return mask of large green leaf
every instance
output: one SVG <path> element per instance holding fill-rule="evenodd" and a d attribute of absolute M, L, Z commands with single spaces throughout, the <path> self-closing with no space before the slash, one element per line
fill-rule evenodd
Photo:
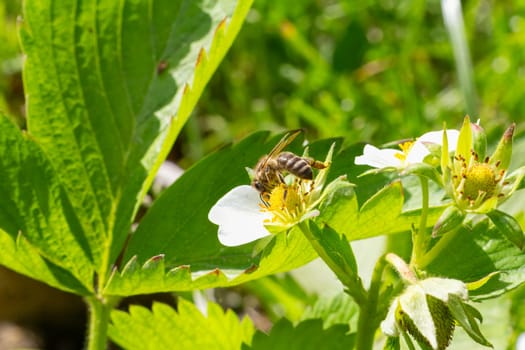
<path fill-rule="evenodd" d="M 166 304 L 154 303 L 151 311 L 141 306 L 130 306 L 129 313 L 117 310 L 112 312 L 111 317 L 112 323 L 109 327 L 109 335 L 111 339 L 123 348 L 128 350 L 167 349 L 222 349 L 226 350 L 239 349 L 242 343 L 250 343 L 254 330 L 250 319 L 245 317 L 241 322 L 233 311 L 224 312 L 218 304 L 209 303 L 205 317 L 194 305 L 180 298 L 176 311 Z"/>
<path fill-rule="evenodd" d="M 490 224 L 488 219 L 484 219 L 470 229 L 463 227 L 453 239 L 444 253 L 439 255 L 427 268 L 428 272 L 435 275 L 458 279 L 467 282 L 474 282 L 492 273 L 498 272 L 489 281 L 479 288 L 470 292 L 471 297 L 475 299 L 482 299 L 494 297 L 514 288 L 525 282 L 525 254 L 518 248 L 505 238 L 498 228 Z"/>
<path fill-rule="evenodd" d="M 302 320 L 313 319 L 320 318 L 323 322 L 323 328 L 328 328 L 334 325 L 343 324 L 349 326 L 351 331 L 355 331 L 357 328 L 357 324 L 359 313 L 359 306 L 347 293 L 340 293 L 332 296 L 322 296 L 317 300 L 315 304 L 305 310 L 304 314 L 302 316 Z"/>
<path fill-rule="evenodd" d="M 109 267 L 116 259 L 129 232 L 132 218 L 158 167 L 166 155 L 208 81 L 238 32 L 252 1 L 228 0 L 217 1 L 197 0 L 169 0 L 151 1 L 127 0 L 118 2 L 60 1 L 25 1 L 23 22 L 20 35 L 27 58 L 24 67 L 24 82 L 28 103 L 28 131 L 48 157 L 64 189 L 62 195 L 68 204 L 75 237 L 83 237 L 82 243 L 91 262 L 82 268 L 94 268 L 88 280 L 93 281 L 93 272 L 98 272 L 100 282 L 106 278 Z"/>
<path fill-rule="evenodd" d="M 328 349 L 335 350 L 352 349 L 355 341 L 355 334 L 348 334 L 348 326 L 339 324 L 323 330 L 323 322 L 319 319 L 309 319 L 299 323 L 295 328 L 288 319 L 283 319 L 275 324 L 268 335 L 258 331 L 253 338 L 251 347 L 247 345 L 243 345 L 242 350 L 250 350 L 248 349 L 256 350 L 271 349 L 280 350 L 305 350 Z"/>
<path fill-rule="evenodd" d="M 53 274 L 64 275 L 64 271 L 58 272 L 60 266 L 76 278 L 63 279 L 64 288 L 69 290 L 76 289 L 80 294 L 91 288 L 92 276 L 94 265 L 86 241 L 79 232 L 70 233 L 71 227 L 75 227 L 74 217 L 60 182 L 48 160 L 35 142 L 23 135 L 11 121 L 0 115 L 0 176 L 0 195 L 0 239 L 3 243 L 0 261 L 15 270 L 41 280 L 47 281 L 56 286 L 59 280 Z M 79 288 L 82 283 L 84 287 Z"/>

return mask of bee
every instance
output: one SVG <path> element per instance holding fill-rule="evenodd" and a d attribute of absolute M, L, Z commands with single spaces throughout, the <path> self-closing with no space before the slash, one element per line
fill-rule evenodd
<path fill-rule="evenodd" d="M 323 169 L 327 166 L 322 162 L 309 157 L 305 157 L 299 156 L 291 152 L 283 152 L 283 149 L 290 144 L 302 130 L 298 129 L 290 132 L 283 136 L 283 137 L 271 151 L 270 153 L 260 158 L 255 167 L 254 173 L 254 177 L 251 185 L 263 195 L 267 194 L 274 188 L 285 183 L 283 173 L 286 172 L 290 173 L 301 179 L 308 180 L 313 180 L 313 168 L 318 169 Z"/>

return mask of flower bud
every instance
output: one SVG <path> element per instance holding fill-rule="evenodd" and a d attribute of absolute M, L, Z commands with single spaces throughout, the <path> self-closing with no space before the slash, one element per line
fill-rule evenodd
<path fill-rule="evenodd" d="M 478 158 L 479 161 L 483 161 L 485 158 L 487 150 L 487 137 L 485 132 L 483 128 L 479 124 L 475 123 L 471 123 L 472 134 L 473 142 L 473 149 Z"/>
<path fill-rule="evenodd" d="M 450 343 L 455 327 L 455 320 L 448 304 L 449 299 L 452 295 L 460 302 L 466 301 L 468 294 L 466 286 L 462 281 L 450 279 L 433 277 L 418 281 L 408 286 L 404 292 L 394 300 L 385 319 L 381 324 L 381 328 L 387 336 L 397 336 L 402 332 L 408 333 L 420 344 L 435 350 L 444 350 Z"/>

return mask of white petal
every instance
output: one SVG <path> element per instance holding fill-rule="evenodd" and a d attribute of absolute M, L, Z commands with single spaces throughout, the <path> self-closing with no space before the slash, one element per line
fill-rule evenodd
<path fill-rule="evenodd" d="M 218 234 L 218 238 L 221 243 L 226 246 L 236 246 L 248 243 L 271 234 L 263 225 L 264 220 L 271 218 L 271 213 L 261 211 L 259 192 L 250 186 L 246 185 L 242 185 L 234 188 L 224 195 L 211 209 L 208 215 L 208 219 L 219 226 Z"/>
<path fill-rule="evenodd" d="M 436 131 L 428 132 L 419 137 L 418 140 L 423 143 L 432 143 L 442 145 L 443 131 Z M 457 143 L 459 135 L 459 131 L 454 129 L 447 129 L 446 132 L 449 152 L 452 152 L 456 150 Z"/>
<path fill-rule="evenodd" d="M 399 303 L 398 298 L 395 298 L 391 305 L 390 306 L 387 314 L 385 319 L 382 321 L 380 326 L 383 333 L 388 336 L 392 337 L 396 337 L 399 336 L 399 331 L 397 327 L 395 316 Z"/>
<path fill-rule="evenodd" d="M 459 297 L 463 300 L 468 300 L 468 291 L 466 285 L 462 281 L 453 279 L 432 277 L 433 278 L 428 278 L 419 282 L 420 286 L 424 289 L 425 293 L 433 296 L 438 299 L 442 300 L 444 303 L 448 302 L 448 298 L 449 294 L 453 294 Z"/>
<path fill-rule="evenodd" d="M 368 165 L 375 168 L 396 167 L 400 167 L 402 164 L 401 160 L 394 155 L 398 154 L 402 154 L 402 152 L 397 150 L 391 149 L 379 149 L 372 145 L 367 144 L 364 148 L 362 156 L 355 157 L 355 165 Z"/>
<path fill-rule="evenodd" d="M 423 143 L 416 141 L 411 147 L 409 151 L 408 152 L 406 160 L 406 165 L 418 163 L 422 163 L 424 159 L 430 152 L 426 146 Z"/>
<path fill-rule="evenodd" d="M 403 311 L 407 314 L 416 326 L 421 334 L 426 338 L 433 349 L 437 349 L 437 337 L 435 325 L 427 303 L 425 293 L 419 285 L 411 285 L 406 290 L 399 298 L 399 302 Z"/>

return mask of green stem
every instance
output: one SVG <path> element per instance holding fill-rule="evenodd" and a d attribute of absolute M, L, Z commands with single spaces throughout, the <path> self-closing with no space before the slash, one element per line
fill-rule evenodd
<path fill-rule="evenodd" d="M 358 277 L 353 273 L 349 273 L 339 266 L 336 261 L 334 261 L 319 242 L 319 240 L 314 236 L 305 222 L 298 223 L 298 225 L 302 232 L 309 241 L 312 246 L 317 253 L 347 289 L 346 292 L 353 297 L 357 304 L 361 306 L 366 303 L 367 298 L 367 294 Z"/>
<path fill-rule="evenodd" d="M 107 347 L 107 331 L 109 322 L 110 312 L 114 303 L 110 303 L 101 300 L 94 296 L 85 298 L 89 310 L 88 331 L 85 349 L 88 350 L 105 350 Z"/>
<path fill-rule="evenodd" d="M 419 268 L 423 269 L 429 265 L 433 260 L 443 252 L 456 237 L 461 230 L 456 229 L 443 235 L 437 243 L 431 248 L 429 252 L 422 257 L 419 261 L 418 266 Z"/>
<path fill-rule="evenodd" d="M 372 276 L 370 287 L 368 291 L 368 298 L 365 304 L 360 305 L 360 310 L 358 322 L 356 345 L 356 349 L 364 350 L 373 348 L 374 337 L 380 321 L 378 308 L 379 302 L 379 294 L 382 283 L 382 276 L 386 265 L 386 261 L 383 255 L 376 263 Z"/>
<path fill-rule="evenodd" d="M 428 215 L 429 203 L 429 194 L 428 179 L 423 176 L 419 176 L 420 181 L 421 185 L 422 201 L 422 206 L 419 227 L 418 229 L 414 229 L 412 234 L 413 246 L 411 260 L 411 266 L 416 266 L 416 268 L 421 268 L 419 260 L 426 252 L 429 242 L 430 237 L 426 233 L 427 219 Z"/>

